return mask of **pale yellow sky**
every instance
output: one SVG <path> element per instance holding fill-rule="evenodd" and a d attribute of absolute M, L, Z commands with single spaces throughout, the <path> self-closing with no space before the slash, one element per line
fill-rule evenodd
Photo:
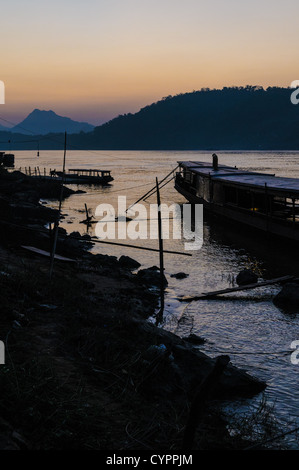
<path fill-rule="evenodd" d="M 245 2 L 233 0 L 183 0 L 62 0 L 43 1 L 32 0 L 11 0 L 1 7 L 1 70 L 0 79 L 6 83 L 6 104 L 0 106 L 0 116 L 17 123 L 35 108 L 52 109 L 56 112 L 73 118 L 99 124 L 121 113 L 134 112 L 142 107 L 167 95 L 197 90 L 203 87 L 218 87 L 249 84 L 289 86 L 293 80 L 299 79 L 297 60 L 298 29 L 297 24 L 299 5 L 297 0 L 276 1 L 264 0 Z"/>

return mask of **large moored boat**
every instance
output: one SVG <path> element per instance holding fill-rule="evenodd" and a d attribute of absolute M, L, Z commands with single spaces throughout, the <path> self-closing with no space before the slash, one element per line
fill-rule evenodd
<path fill-rule="evenodd" d="M 213 154 L 213 163 L 194 161 L 179 161 L 179 170 L 176 175 L 175 187 L 190 203 L 203 203 L 204 209 L 218 216 L 279 236 L 299 241 L 299 179 L 294 178 L 278 177 L 273 174 L 269 174 L 239 170 L 238 168 L 218 164 L 218 156 Z"/>

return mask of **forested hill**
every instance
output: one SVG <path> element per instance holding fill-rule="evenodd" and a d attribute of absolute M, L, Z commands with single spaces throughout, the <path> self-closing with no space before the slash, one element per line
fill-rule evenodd
<path fill-rule="evenodd" d="M 299 149 L 299 107 L 292 104 L 290 100 L 291 90 L 278 88 L 245 87 L 247 88 L 226 88 L 222 90 L 205 90 L 168 97 L 142 109 L 138 113 L 121 116 L 99 127 L 94 130 L 95 141 L 104 148 L 131 149 L 259 149 Z"/>
<path fill-rule="evenodd" d="M 290 97 L 293 90 L 286 88 L 271 87 L 265 90 L 260 87 L 248 86 L 244 88 L 235 87 L 218 90 L 212 90 L 206 89 L 164 98 L 162 100 L 145 107 L 135 114 L 127 114 L 120 116 L 96 128 L 92 132 L 70 135 L 68 140 L 70 144 L 83 149 L 148 150 L 214 150 L 219 149 L 226 150 L 299 150 L 299 106 L 291 103 Z M 54 141 L 58 139 L 63 142 L 62 136 L 52 134 L 52 140 L 43 139 L 40 143 L 40 148 L 58 148 Z"/>

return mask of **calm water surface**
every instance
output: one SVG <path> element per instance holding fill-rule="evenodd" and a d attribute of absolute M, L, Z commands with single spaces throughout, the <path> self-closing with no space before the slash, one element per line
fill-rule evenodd
<path fill-rule="evenodd" d="M 284 251 L 284 245 L 276 243 L 272 245 L 263 240 L 261 235 L 239 233 L 238 228 L 229 228 L 214 221 L 204 220 L 204 244 L 201 250 L 193 253 L 192 258 L 173 255 L 165 255 L 165 268 L 169 284 L 166 296 L 165 327 L 183 336 L 192 331 L 208 340 L 201 350 L 213 357 L 223 353 L 229 354 L 234 365 L 241 367 L 269 383 L 265 393 L 269 404 L 275 404 L 276 416 L 286 429 L 299 424 L 298 402 L 299 398 L 299 366 L 292 365 L 290 359 L 290 343 L 299 338 L 299 313 L 282 311 L 272 303 L 273 296 L 279 291 L 279 287 L 273 286 L 227 295 L 226 299 L 199 301 L 188 305 L 180 303 L 176 298 L 182 295 L 194 295 L 204 292 L 233 286 L 235 276 L 245 267 L 254 269 L 261 278 L 268 279 L 288 274 L 299 274 L 296 253 L 290 254 Z M 160 179 L 175 168 L 177 160 L 194 160 L 211 161 L 211 152 L 191 152 L 69 151 L 67 155 L 67 168 L 110 168 L 115 179 L 111 186 L 104 188 L 92 186 L 82 187 L 87 193 L 70 196 L 63 204 L 64 219 L 62 225 L 68 232 L 77 231 L 85 234 L 86 226 L 79 223 L 85 218 L 84 203 L 90 208 L 93 215 L 98 204 L 109 203 L 117 206 L 117 196 L 127 195 L 128 206 L 154 185 L 156 176 Z M 220 163 L 255 171 L 270 172 L 280 176 L 299 177 L 299 152 L 256 153 L 252 152 L 218 152 Z M 16 167 L 62 168 L 62 152 L 52 151 L 42 151 L 38 159 L 33 152 L 16 152 Z M 119 256 L 123 253 L 136 259 L 145 267 L 159 264 L 158 253 L 113 247 L 97 244 L 92 251 Z M 184 198 L 174 190 L 172 182 L 161 190 L 162 203 L 185 203 Z M 261 400 L 261 395 L 249 401 L 245 400 L 237 404 L 242 411 L 256 407 Z M 165 241 L 165 249 L 183 251 L 183 240 Z M 145 241 L 137 240 L 131 243 L 157 248 L 157 240 Z M 190 275 L 184 280 L 175 280 L 169 276 L 182 270 Z M 295 435 L 287 439 L 288 446 L 299 448 Z M 184 320 L 177 329 L 177 319 L 184 309 Z M 54 208 L 58 202 L 46 202 Z M 88 232 L 94 236 L 94 228 Z M 148 202 L 157 202 L 152 197 Z"/>

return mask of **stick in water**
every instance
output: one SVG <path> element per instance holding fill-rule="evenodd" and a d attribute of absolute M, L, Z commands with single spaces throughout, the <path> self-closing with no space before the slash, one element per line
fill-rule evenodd
<path fill-rule="evenodd" d="M 56 248 L 58 235 L 59 224 L 61 213 L 62 202 L 63 194 L 63 190 L 65 171 L 66 151 L 66 141 L 67 133 L 65 132 L 64 150 L 63 167 L 63 171 L 61 183 L 60 197 L 59 202 L 59 207 L 58 214 L 54 229 L 55 230 L 52 251 L 51 255 L 50 272 L 50 279 L 52 278 Z"/>

